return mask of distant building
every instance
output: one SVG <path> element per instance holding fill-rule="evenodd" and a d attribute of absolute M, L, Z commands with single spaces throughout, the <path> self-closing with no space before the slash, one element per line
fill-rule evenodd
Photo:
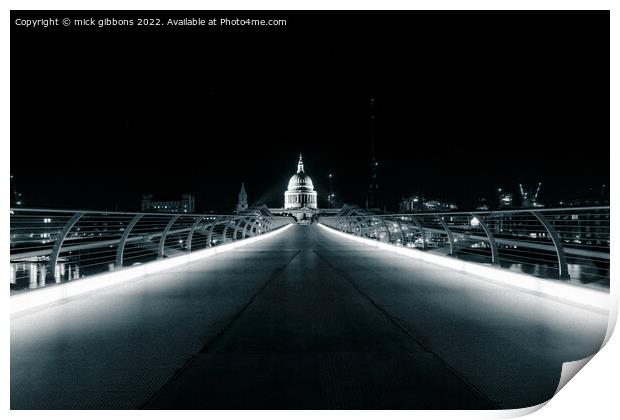
<path fill-rule="evenodd" d="M 314 189 L 313 183 L 310 177 L 305 173 L 303 160 L 300 153 L 297 171 L 289 180 L 288 187 L 284 194 L 284 208 L 294 215 L 299 221 L 304 220 L 310 220 L 318 213 L 317 208 L 317 193 Z"/>
<path fill-rule="evenodd" d="M 145 194 L 142 198 L 142 205 L 141 207 L 143 212 L 175 213 L 195 213 L 195 197 L 191 194 L 183 194 L 180 201 L 156 201 L 152 200 L 153 196 L 152 194 Z"/>
<path fill-rule="evenodd" d="M 403 197 L 399 205 L 399 212 L 403 213 L 414 212 L 423 212 L 423 204 L 425 200 L 421 194 L 416 193 L 408 197 Z"/>
<path fill-rule="evenodd" d="M 481 197 L 481 198 L 478 199 L 478 202 L 476 206 L 476 210 L 483 211 L 487 211 L 491 208 L 489 206 L 486 198 Z"/>
<path fill-rule="evenodd" d="M 499 208 L 512 208 L 513 206 L 513 194 L 511 193 L 503 193 L 503 192 L 499 194 Z"/>
<path fill-rule="evenodd" d="M 241 213 L 248 209 L 247 193 L 246 192 L 244 185 L 244 183 L 242 182 L 240 191 L 238 195 L 238 202 L 236 208 L 236 213 Z"/>
<path fill-rule="evenodd" d="M 446 202 L 442 202 L 438 200 L 426 200 L 424 196 L 416 193 L 408 197 L 403 197 L 399 205 L 399 212 L 404 213 L 427 212 L 432 212 L 453 211 L 459 209 L 454 203 Z"/>
<path fill-rule="evenodd" d="M 319 212 L 318 208 L 317 193 L 314 188 L 313 182 L 309 175 L 305 173 L 304 165 L 301 154 L 300 155 L 296 173 L 292 175 L 289 181 L 287 189 L 284 193 L 284 208 L 273 208 L 269 210 L 276 215 L 287 215 L 295 217 L 299 223 L 312 223 L 317 217 Z"/>

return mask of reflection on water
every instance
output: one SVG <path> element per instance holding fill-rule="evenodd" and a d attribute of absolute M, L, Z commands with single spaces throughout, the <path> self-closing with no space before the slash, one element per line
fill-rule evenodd
<path fill-rule="evenodd" d="M 581 260 L 577 263 L 569 258 L 568 269 L 570 279 L 567 282 L 600 289 L 609 289 L 609 262 L 600 261 L 596 262 L 589 262 Z M 502 260 L 500 256 L 500 267 L 506 269 L 546 279 L 558 279 L 558 266 L 554 263 L 540 263 L 536 264 L 519 262 L 514 262 Z M 457 258 L 469 261 L 488 265 L 490 261 L 490 256 L 481 254 L 467 253 L 457 252 Z"/>
<path fill-rule="evenodd" d="M 60 283 L 103 272 L 113 270 L 115 264 L 105 264 L 80 266 L 79 260 L 72 260 L 65 259 L 57 264 L 55 276 L 48 276 L 48 267 L 49 261 L 45 258 L 35 258 L 25 261 L 10 262 L 10 284 L 11 292 L 41 288 L 50 283 Z M 569 258 L 568 269 L 571 283 L 609 290 L 609 262 L 598 262 L 574 263 Z M 536 264 L 506 261 L 500 258 L 500 267 L 506 269 L 542 278 L 553 279 L 558 278 L 558 271 L 557 264 Z M 489 251 L 483 248 L 479 249 L 469 248 L 457 250 L 456 254 L 457 258 L 469 261 L 488 265 L 490 261 Z M 133 264 L 149 262 L 155 258 L 155 254 L 136 259 Z M 433 248 L 430 252 L 448 256 L 448 248 Z"/>
<path fill-rule="evenodd" d="M 35 289 L 43 287 L 51 280 L 48 277 L 48 261 L 44 260 L 34 260 L 30 261 L 10 262 L 10 280 L 11 292 L 26 289 Z M 64 261 L 57 264 L 55 278 L 50 281 L 53 283 L 59 283 L 69 281 L 80 278 L 80 268 L 78 262 L 70 262 Z"/>

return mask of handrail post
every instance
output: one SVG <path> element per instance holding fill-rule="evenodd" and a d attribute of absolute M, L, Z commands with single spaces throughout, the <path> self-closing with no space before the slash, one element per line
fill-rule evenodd
<path fill-rule="evenodd" d="M 164 252 L 165 240 L 168 233 L 171 228 L 175 222 L 179 219 L 180 215 L 174 215 L 169 221 L 163 231 L 158 245 L 158 254 L 157 258 L 160 259 L 164 257 Z"/>
<path fill-rule="evenodd" d="M 145 214 L 136 214 L 132 219 L 123 232 L 119 241 L 116 254 L 115 263 L 115 268 L 122 268 L 123 259 L 125 244 L 128 237 L 131 231 L 138 222 Z"/>
<path fill-rule="evenodd" d="M 482 219 L 482 215 L 475 213 L 469 213 L 478 220 L 479 224 L 483 229 L 489 241 L 491 247 L 492 259 L 492 265 L 499 265 L 499 258 L 497 245 L 494 237 L 492 233 L 486 224 Z"/>
<path fill-rule="evenodd" d="M 454 255 L 455 249 L 454 238 L 452 232 L 443 218 L 443 216 L 437 215 L 435 215 L 436 219 L 439 221 L 446 233 L 447 234 L 450 246 L 450 251 L 449 255 Z"/>
<path fill-rule="evenodd" d="M 540 212 L 536 211 L 530 211 L 541 223 L 545 228 L 551 239 L 555 247 L 556 252 L 558 260 L 558 266 L 559 270 L 558 275 L 559 279 L 564 280 L 570 280 L 570 276 L 568 270 L 567 258 L 565 252 L 558 234 L 554 227 L 548 221 Z"/>
<path fill-rule="evenodd" d="M 46 276 L 48 280 L 53 281 L 57 281 L 56 274 L 56 266 L 59 255 L 63 244 L 65 239 L 69 232 L 72 228 L 77 222 L 86 212 L 78 212 L 73 215 L 67 222 L 63 228 L 60 232 L 55 242 L 50 254 L 48 267 L 49 271 Z"/>

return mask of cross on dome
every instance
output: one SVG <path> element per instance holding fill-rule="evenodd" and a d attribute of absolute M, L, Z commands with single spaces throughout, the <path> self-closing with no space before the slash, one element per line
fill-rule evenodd
<path fill-rule="evenodd" d="M 298 164 L 298 168 L 297 173 L 301 173 L 304 172 L 304 166 L 302 158 L 302 154 L 300 153 L 299 161 Z"/>

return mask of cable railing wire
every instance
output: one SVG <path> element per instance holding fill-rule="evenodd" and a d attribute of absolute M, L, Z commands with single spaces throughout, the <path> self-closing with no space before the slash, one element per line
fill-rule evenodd
<path fill-rule="evenodd" d="M 29 290 L 105 272 L 197 251 L 270 232 L 293 222 L 289 217 L 268 216 L 254 213 L 231 215 L 201 214 L 139 213 L 99 211 L 13 208 L 10 213 L 11 292 Z"/>
<path fill-rule="evenodd" d="M 462 212 L 432 212 L 378 215 L 364 212 L 339 216 L 320 217 L 320 223 L 349 234 L 390 243 L 394 245 L 419 249 L 424 252 L 438 253 L 446 256 L 528 273 L 534 272 L 539 276 L 600 288 L 609 289 L 610 212 L 608 206 L 595 207 L 583 207 Z"/>

